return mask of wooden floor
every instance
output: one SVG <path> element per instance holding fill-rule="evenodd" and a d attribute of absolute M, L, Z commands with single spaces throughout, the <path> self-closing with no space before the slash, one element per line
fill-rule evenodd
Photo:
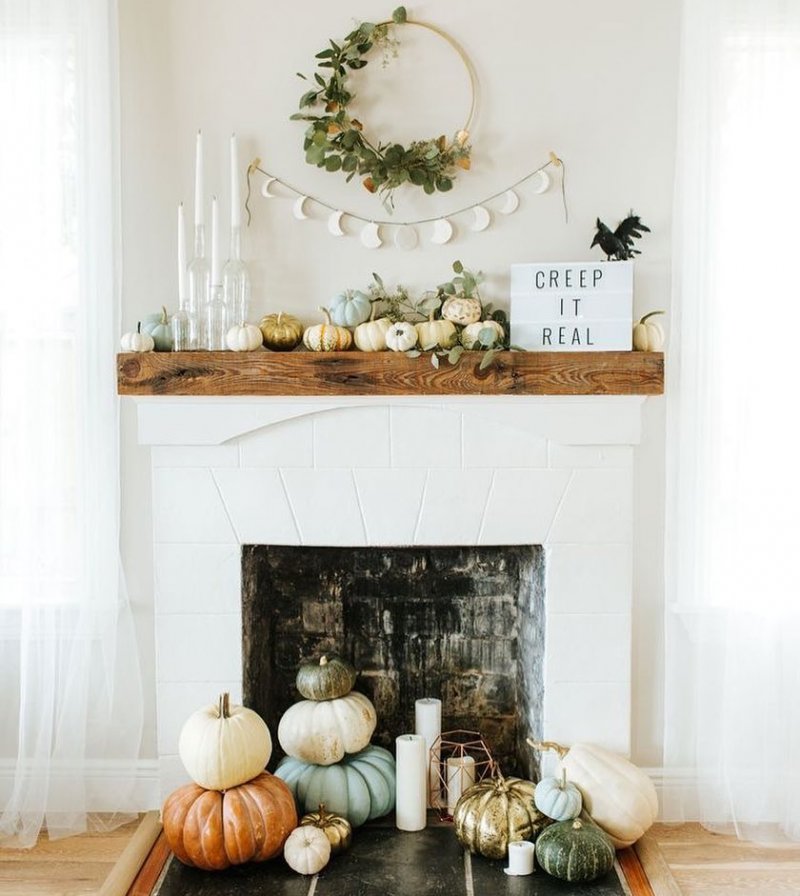
<path fill-rule="evenodd" d="M 655 825 L 649 836 L 652 843 L 656 843 L 682 896 L 800 896 L 800 845 L 763 846 L 741 843 L 732 838 L 712 834 L 693 824 L 677 826 Z M 91 834 L 53 842 L 44 839 L 31 851 L 0 850 L 0 896 L 84 896 L 97 893 L 138 826 L 135 822 L 108 834 Z"/>

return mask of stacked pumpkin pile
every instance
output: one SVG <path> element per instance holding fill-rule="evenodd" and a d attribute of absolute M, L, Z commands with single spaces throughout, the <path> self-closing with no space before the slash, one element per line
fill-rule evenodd
<path fill-rule="evenodd" d="M 162 808 L 163 829 L 170 848 L 183 863 L 206 870 L 220 870 L 249 861 L 264 861 L 280 855 L 291 832 L 297 827 L 298 818 L 292 793 L 281 779 L 264 771 L 272 751 L 272 743 L 268 727 L 258 714 L 242 706 L 231 706 L 228 694 L 222 694 L 218 702 L 193 713 L 183 726 L 179 741 L 179 755 L 193 783 L 180 788 L 168 796 Z"/>
<path fill-rule="evenodd" d="M 644 834 L 654 822 L 658 811 L 657 797 L 651 780 L 643 771 L 618 754 L 590 744 L 576 744 L 570 750 L 553 742 L 528 742 L 539 751 L 556 750 L 560 760 L 559 776 L 543 778 L 535 787 L 532 782 L 498 775 L 473 786 L 462 795 L 454 810 L 454 826 L 459 841 L 472 852 L 496 859 L 506 858 L 509 842 L 524 840 L 535 841 L 535 856 L 540 866 L 550 875 L 574 883 L 592 881 L 608 873 L 614 865 L 615 849 L 630 846 Z"/>
<path fill-rule="evenodd" d="M 357 675 L 355 669 L 343 659 L 323 657 L 318 662 L 301 665 L 296 678 L 297 689 L 305 699 L 292 705 L 282 716 L 278 730 L 278 740 L 287 755 L 276 770 L 276 776 L 286 782 L 302 812 L 323 811 L 318 807 L 325 806 L 329 812 L 347 819 L 352 827 L 358 827 L 367 821 L 384 816 L 393 809 L 395 801 L 395 762 L 391 752 L 370 743 L 377 721 L 375 708 L 367 697 L 353 689 Z"/>

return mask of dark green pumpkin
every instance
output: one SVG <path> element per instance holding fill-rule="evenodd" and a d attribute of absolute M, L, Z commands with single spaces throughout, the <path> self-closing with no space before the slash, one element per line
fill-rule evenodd
<path fill-rule="evenodd" d="M 334 657 L 322 656 L 318 662 L 300 665 L 296 679 L 296 686 L 300 694 L 306 699 L 316 701 L 331 700 L 346 696 L 352 689 L 356 680 L 357 672 L 347 661 Z"/>
<path fill-rule="evenodd" d="M 613 844 L 606 834 L 591 822 L 574 819 L 553 824 L 540 833 L 536 841 L 535 850 L 536 859 L 543 870 L 552 876 L 570 882 L 586 882 L 594 880 L 608 873 L 613 867 L 615 859 L 615 852 Z"/>

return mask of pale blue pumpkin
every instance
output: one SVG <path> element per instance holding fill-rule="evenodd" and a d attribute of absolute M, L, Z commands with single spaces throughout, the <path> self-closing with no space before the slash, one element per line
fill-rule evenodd
<path fill-rule="evenodd" d="M 173 341 L 169 315 L 165 307 L 162 306 L 161 312 L 147 315 L 142 321 L 141 331 L 147 333 L 154 339 L 155 351 L 172 351 Z"/>
<path fill-rule="evenodd" d="M 536 786 L 534 793 L 534 804 L 538 810 L 556 821 L 567 821 L 578 817 L 582 810 L 582 796 L 578 788 L 566 780 L 566 771 L 562 770 L 562 778 L 550 777 L 542 779 Z"/>
<path fill-rule="evenodd" d="M 372 310 L 372 306 L 369 296 L 357 290 L 346 290 L 333 298 L 328 309 L 333 323 L 339 326 L 354 327 L 369 320 Z"/>
<path fill-rule="evenodd" d="M 382 747 L 371 745 L 357 753 L 346 756 L 341 762 L 327 766 L 314 765 L 289 757 L 282 760 L 275 772 L 291 789 L 301 813 L 316 811 L 320 804 L 324 804 L 327 811 L 346 817 L 354 829 L 367 821 L 387 815 L 395 806 L 395 761 L 391 753 Z"/>

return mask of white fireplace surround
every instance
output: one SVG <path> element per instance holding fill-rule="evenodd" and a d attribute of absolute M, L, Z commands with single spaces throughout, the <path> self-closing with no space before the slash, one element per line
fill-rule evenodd
<path fill-rule="evenodd" d="M 240 544 L 267 544 L 324 546 L 479 545 L 542 544 L 546 552 L 544 737 L 562 742 L 593 741 L 626 754 L 630 753 L 633 446 L 639 443 L 642 397 L 447 397 L 435 398 L 137 398 L 139 441 L 152 447 L 155 620 L 158 747 L 162 797 L 188 779 L 177 756 L 178 732 L 187 715 L 225 689 L 242 699 Z"/>

